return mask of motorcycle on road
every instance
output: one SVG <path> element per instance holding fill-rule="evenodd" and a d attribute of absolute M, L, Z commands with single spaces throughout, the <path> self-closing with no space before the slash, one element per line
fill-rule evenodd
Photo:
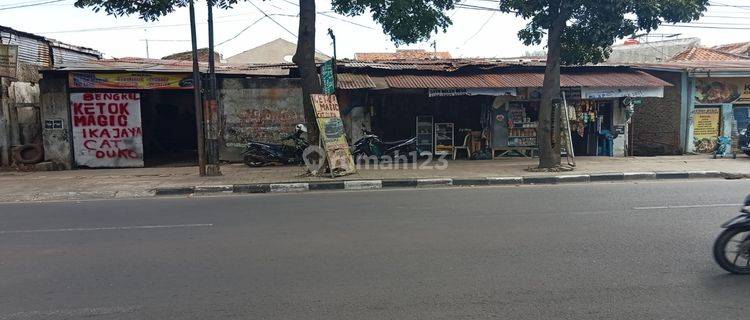
<path fill-rule="evenodd" d="M 280 140 L 283 141 L 293 140 L 293 145 L 283 144 L 272 144 L 260 142 L 250 142 L 246 145 L 245 150 L 242 154 L 244 163 L 251 167 L 257 167 L 277 165 L 304 164 L 303 152 L 309 145 L 306 139 L 302 138 L 302 134 L 307 132 L 307 128 L 302 124 L 298 124 L 295 129 L 295 132 L 291 135 Z"/>
<path fill-rule="evenodd" d="M 725 230 L 719 235 L 714 244 L 713 251 L 714 258 L 721 268 L 731 273 L 738 274 L 750 274 L 750 195 L 745 200 L 740 215 L 730 220 L 722 225 Z"/>

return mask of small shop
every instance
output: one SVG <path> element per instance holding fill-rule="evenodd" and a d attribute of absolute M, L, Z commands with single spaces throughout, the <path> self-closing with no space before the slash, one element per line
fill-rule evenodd
<path fill-rule="evenodd" d="M 450 155 L 456 158 L 486 159 L 515 156 L 533 157 L 538 155 L 538 128 L 543 72 L 537 68 L 522 72 L 518 71 L 453 75 L 449 73 L 371 76 L 371 83 L 381 85 L 369 88 L 367 95 L 368 122 L 373 131 L 387 141 L 394 141 L 416 137 L 421 153 Z M 632 109 L 631 101 L 635 98 L 663 96 L 663 87 L 669 84 L 645 73 L 624 68 L 608 68 L 567 69 L 562 76 L 563 91 L 566 99 L 570 133 L 573 150 L 577 156 L 626 156 L 627 126 Z"/>
<path fill-rule="evenodd" d="M 193 96 L 192 75 L 188 73 L 145 72 L 84 71 L 56 72 L 48 71 L 42 83 L 42 99 L 47 108 L 42 120 L 46 151 L 49 159 L 69 157 L 71 162 L 70 167 L 81 168 L 114 168 L 192 165 L 197 161 L 195 115 Z M 54 94 L 63 91 L 64 95 Z"/>
<path fill-rule="evenodd" d="M 750 79 L 742 78 L 698 78 L 695 80 L 694 105 L 692 113 L 692 133 L 693 151 L 699 153 L 713 153 L 717 148 L 721 136 L 730 137 L 747 129 L 750 124 Z"/>

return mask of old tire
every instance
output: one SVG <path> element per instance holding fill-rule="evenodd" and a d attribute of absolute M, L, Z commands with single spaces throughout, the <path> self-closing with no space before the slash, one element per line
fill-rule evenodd
<path fill-rule="evenodd" d="M 35 164 L 43 161 L 44 155 L 43 149 L 41 145 L 37 144 L 26 144 L 20 146 L 13 149 L 13 157 L 16 163 L 25 164 Z"/>

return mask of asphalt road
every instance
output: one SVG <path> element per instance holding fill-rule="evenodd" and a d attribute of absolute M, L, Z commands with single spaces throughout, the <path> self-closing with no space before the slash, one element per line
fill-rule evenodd
<path fill-rule="evenodd" d="M 709 250 L 721 223 L 735 214 L 739 203 L 750 190 L 750 181 L 693 181 L 413 190 L 272 195 L 21 204 L 0 204 L 0 319 L 533 319 L 745 319 L 750 313 L 750 277 L 730 276 L 715 266 Z"/>

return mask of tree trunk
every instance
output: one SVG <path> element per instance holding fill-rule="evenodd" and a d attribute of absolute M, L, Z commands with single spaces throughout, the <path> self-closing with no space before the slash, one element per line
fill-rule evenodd
<path fill-rule="evenodd" d="M 560 77 L 560 69 L 561 39 L 566 20 L 562 16 L 561 12 L 559 16 L 551 26 L 548 33 L 548 50 L 539 115 L 539 127 L 538 140 L 540 152 L 539 168 L 552 168 L 559 167 L 561 163 L 560 136 L 560 110 L 554 110 L 553 100 L 557 100 L 561 98 Z"/>
<path fill-rule="evenodd" d="M 299 28 L 297 49 L 293 58 L 293 62 L 298 66 L 302 82 L 303 104 L 304 112 L 308 130 L 308 139 L 311 144 L 317 144 L 319 139 L 319 133 L 316 121 L 315 113 L 310 98 L 310 94 L 322 93 L 322 90 L 315 61 L 315 27 L 316 15 L 315 0 L 300 0 Z"/>

